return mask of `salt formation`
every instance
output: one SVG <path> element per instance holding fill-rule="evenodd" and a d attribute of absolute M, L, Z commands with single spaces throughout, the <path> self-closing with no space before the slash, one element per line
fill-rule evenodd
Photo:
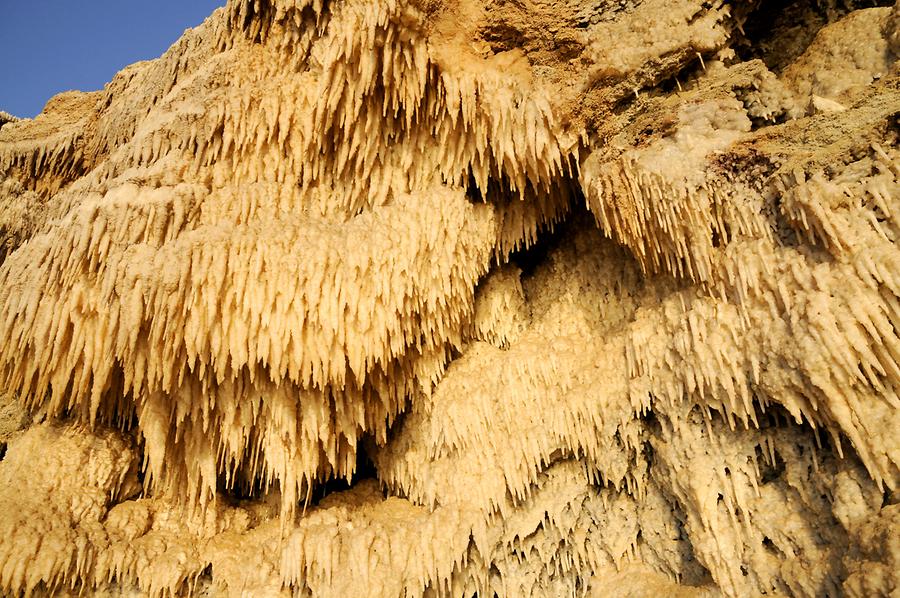
<path fill-rule="evenodd" d="M 231 0 L 156 60 L 129 66 L 101 92 L 59 94 L 35 120 L 0 114 L 0 587 L 8 594 L 496 596 L 647 595 L 888 595 L 899 590 L 900 378 L 900 72 L 900 5 L 859 9 L 851 3 L 601 2 L 506 2 Z"/>

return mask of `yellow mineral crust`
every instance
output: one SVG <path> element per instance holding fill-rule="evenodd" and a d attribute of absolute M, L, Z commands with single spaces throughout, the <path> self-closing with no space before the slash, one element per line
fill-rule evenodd
<path fill-rule="evenodd" d="M 15 596 L 622 596 L 891 595 L 900 589 L 900 250 L 900 98 L 897 63 L 900 4 L 847 2 L 784 7 L 770 3 L 411 0 L 231 0 L 158 58 L 124 68 L 101 92 L 59 94 L 35 120 L 0 113 L 0 594 Z"/>

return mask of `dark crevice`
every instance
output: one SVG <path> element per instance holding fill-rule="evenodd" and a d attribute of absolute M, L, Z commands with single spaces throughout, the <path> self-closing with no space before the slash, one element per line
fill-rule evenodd
<path fill-rule="evenodd" d="M 776 450 L 775 455 L 774 463 L 770 462 L 759 447 L 757 447 L 757 462 L 760 468 L 760 483 L 763 485 L 773 482 L 781 477 L 785 470 L 785 463 L 782 457 Z"/>
<path fill-rule="evenodd" d="M 249 479 L 245 477 L 238 471 L 235 475 L 235 479 L 231 485 L 227 485 L 220 477 L 218 488 L 219 493 L 237 500 L 248 500 L 258 498 L 266 492 L 262 485 L 262 480 L 258 478 Z"/>
<path fill-rule="evenodd" d="M 208 591 L 204 591 L 212 585 L 213 581 L 213 572 L 212 563 L 206 565 L 200 573 L 193 579 L 189 580 L 190 590 L 186 593 L 191 596 L 200 595 L 207 595 Z"/>
<path fill-rule="evenodd" d="M 544 233 L 537 242 L 529 247 L 514 251 L 510 256 L 509 261 L 518 267 L 522 272 L 522 277 L 527 277 L 533 275 L 537 267 L 546 261 L 547 257 L 559 244 L 562 239 L 566 236 L 564 232 L 568 227 L 564 224 L 556 227 L 553 231 Z"/>
<path fill-rule="evenodd" d="M 798 247 L 800 244 L 800 239 L 794 227 L 788 220 L 784 213 L 782 206 L 783 196 L 778 191 L 770 205 L 764 210 L 764 214 L 767 218 L 775 238 L 781 247 Z"/>
<path fill-rule="evenodd" d="M 823 27 L 838 20 L 853 10 L 894 5 L 893 0 L 764 0 L 748 15 L 743 27 L 743 35 L 735 35 L 734 49 L 741 60 L 761 59 L 774 72 L 779 73 L 803 53 Z"/>
<path fill-rule="evenodd" d="M 356 467 L 352 479 L 333 477 L 315 486 L 310 494 L 309 507 L 316 505 L 332 493 L 345 492 L 365 480 L 377 479 L 377 470 L 365 447 L 370 443 L 361 440 L 357 445 L 356 458 Z"/>
<path fill-rule="evenodd" d="M 309 508 L 316 505 L 322 500 L 331 494 L 348 490 L 364 480 L 377 479 L 377 472 L 373 462 L 369 455 L 369 451 L 374 444 L 367 439 L 360 439 L 356 453 L 356 467 L 351 479 L 331 477 L 323 481 L 314 481 L 308 496 L 301 496 L 300 501 L 301 507 Z M 266 487 L 262 478 L 257 476 L 251 478 L 243 474 L 247 467 L 240 467 L 235 470 L 234 476 L 229 484 L 225 477 L 220 474 L 217 489 L 220 494 L 234 501 L 252 500 L 260 498 L 270 492 L 270 488 Z"/>
<path fill-rule="evenodd" d="M 539 265 L 545 261 L 549 253 L 560 244 L 572 222 L 585 215 L 593 219 L 586 207 L 586 199 L 577 178 L 578 166 L 577 160 L 573 156 L 567 166 L 571 175 L 559 177 L 551 183 L 556 191 L 567 197 L 567 206 L 554 206 L 549 202 L 541 208 L 544 212 L 543 223 L 539 225 L 533 242 L 526 238 L 507 254 L 507 261 L 517 266 L 522 272 L 523 277 L 531 276 Z M 470 166 L 466 184 L 466 196 L 470 202 L 491 204 L 496 208 L 501 219 L 500 229 L 505 226 L 506 211 L 512 204 L 522 202 L 541 202 L 546 196 L 546 191 L 536 190 L 529 181 L 522 193 L 513 190 L 512 181 L 504 174 L 489 177 L 484 188 L 480 186 Z"/>
<path fill-rule="evenodd" d="M 485 200 L 484 196 L 476 180 L 471 167 L 469 167 L 466 195 L 471 201 L 478 203 L 484 202 Z"/>
<path fill-rule="evenodd" d="M 767 550 L 776 554 L 779 554 L 780 552 L 777 548 L 772 540 L 766 535 L 763 539 L 762 544 Z"/>
<path fill-rule="evenodd" d="M 136 454 L 135 459 L 136 465 L 136 478 L 141 491 L 141 495 L 146 494 L 146 470 L 145 466 L 146 462 L 146 445 L 142 436 L 138 435 L 138 439 L 135 443 Z"/>
<path fill-rule="evenodd" d="M 582 190 L 577 184 L 573 183 L 570 204 L 565 217 L 551 229 L 540 232 L 537 240 L 529 246 L 523 247 L 510 253 L 509 262 L 521 269 L 523 278 L 533 276 L 537 268 L 546 261 L 549 255 L 571 236 L 572 227 L 589 220 L 593 223 L 594 217 L 586 206 L 586 202 Z"/>
<path fill-rule="evenodd" d="M 677 500 L 672 500 L 671 505 L 672 512 L 677 528 L 677 538 L 673 538 L 685 548 L 680 553 L 680 571 L 682 571 L 682 583 L 691 586 L 701 586 L 710 584 L 713 579 L 710 572 L 703 563 L 696 558 L 693 545 L 687 527 L 687 516 L 685 510 Z"/>

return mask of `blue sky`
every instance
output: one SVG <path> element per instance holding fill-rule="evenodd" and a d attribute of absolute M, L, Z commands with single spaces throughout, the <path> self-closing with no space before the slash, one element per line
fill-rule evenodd
<path fill-rule="evenodd" d="M 59 92 L 72 89 L 87 91 L 101 89 L 123 67 L 134 62 L 159 57 L 187 28 L 197 26 L 217 7 L 225 4 L 225 0 L 0 0 L 0 109 L 20 117 L 32 117 L 39 113 L 48 99 Z"/>

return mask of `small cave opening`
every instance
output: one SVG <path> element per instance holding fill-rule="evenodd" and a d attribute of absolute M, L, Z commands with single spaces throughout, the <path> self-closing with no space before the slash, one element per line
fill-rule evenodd
<path fill-rule="evenodd" d="M 540 231 L 535 242 L 521 247 L 511 252 L 508 259 L 510 263 L 518 267 L 522 272 L 522 278 L 528 278 L 533 276 L 538 267 L 546 262 L 550 254 L 562 244 L 567 238 L 571 237 L 572 228 L 589 222 L 596 226 L 595 219 L 588 209 L 585 198 L 580 186 L 576 181 L 567 181 L 571 191 L 571 198 L 563 217 L 551 227 Z"/>
<path fill-rule="evenodd" d="M 313 488 L 306 508 L 315 506 L 331 494 L 346 491 L 366 480 L 377 479 L 377 470 L 366 448 L 370 443 L 363 440 L 358 443 L 357 447 L 355 471 L 351 479 L 334 477 L 333 476 Z"/>
<path fill-rule="evenodd" d="M 375 446 L 366 439 L 361 439 L 357 447 L 355 471 L 351 479 L 331 476 L 323 481 L 314 482 L 308 497 L 301 495 L 299 507 L 307 509 L 320 503 L 323 499 L 332 494 L 348 490 L 365 480 L 377 479 L 377 471 L 366 447 Z M 248 476 L 244 474 L 243 468 L 237 468 L 230 482 L 220 473 L 217 490 L 220 494 L 234 501 L 243 501 L 260 499 L 270 492 L 271 488 L 265 486 L 262 476 Z"/>
<path fill-rule="evenodd" d="M 711 572 L 697 557 L 688 528 L 688 519 L 685 507 L 675 498 L 669 503 L 675 523 L 677 535 L 673 539 L 679 544 L 678 554 L 680 558 L 680 569 L 682 573 L 682 583 L 692 586 L 701 586 L 711 584 L 713 579 Z"/>
<path fill-rule="evenodd" d="M 522 272 L 522 278 L 531 278 L 538 266 L 544 263 L 549 255 L 568 235 L 574 222 L 581 222 L 586 219 L 595 220 L 587 207 L 586 199 L 577 177 L 578 165 L 573 157 L 567 167 L 570 174 L 551 181 L 552 189 L 559 193 L 559 197 L 566 197 L 566 201 L 554 203 L 553 195 L 550 191 L 536 190 L 529 182 L 522 194 L 515 190 L 507 175 L 490 176 L 484 189 L 479 184 L 470 167 L 466 184 L 466 196 L 472 203 L 487 203 L 495 206 L 503 219 L 510 217 L 504 211 L 517 202 L 534 202 L 536 212 L 542 212 L 543 223 L 539 225 L 533 238 L 529 240 L 527 232 L 523 241 L 508 253 L 505 261 L 518 267 Z M 526 216 L 517 213 L 512 220 L 534 216 L 527 212 Z"/>
<path fill-rule="evenodd" d="M 266 490 L 262 484 L 262 480 L 258 477 L 251 478 L 243 475 L 238 471 L 230 484 L 226 483 L 222 475 L 219 476 L 218 487 L 218 492 L 232 499 L 239 501 L 256 499 L 263 495 Z"/>
<path fill-rule="evenodd" d="M 564 229 L 568 228 L 565 223 L 558 225 L 551 231 L 545 231 L 536 242 L 529 246 L 518 249 L 512 252 L 509 257 L 509 262 L 518 267 L 522 272 L 522 277 L 529 277 L 533 275 L 538 266 L 544 263 L 554 248 L 558 246 L 560 242 L 565 236 Z"/>
<path fill-rule="evenodd" d="M 778 452 L 774 453 L 775 457 L 774 462 L 767 461 L 758 447 L 757 461 L 760 467 L 760 483 L 764 485 L 772 482 L 781 477 L 785 470 L 785 461 Z"/>

